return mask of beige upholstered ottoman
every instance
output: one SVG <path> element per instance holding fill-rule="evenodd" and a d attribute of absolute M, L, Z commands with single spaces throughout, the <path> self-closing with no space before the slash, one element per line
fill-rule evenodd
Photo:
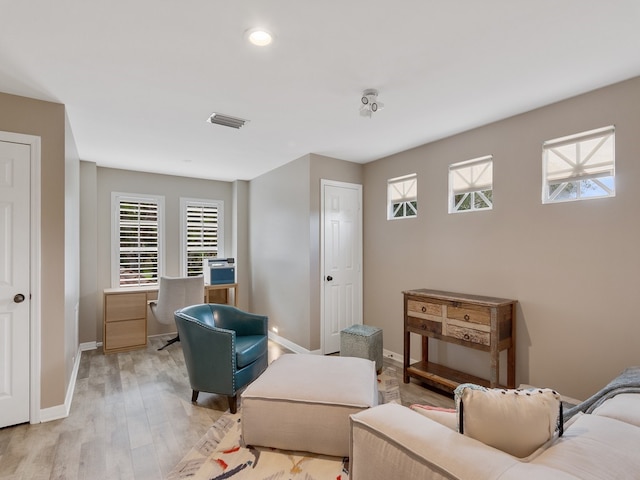
<path fill-rule="evenodd" d="M 377 404 L 377 381 L 374 361 L 361 358 L 299 354 L 286 354 L 274 361 L 241 395 L 242 433 L 245 444 L 291 450 L 305 451 L 334 456 L 349 456 L 349 416 Z"/>

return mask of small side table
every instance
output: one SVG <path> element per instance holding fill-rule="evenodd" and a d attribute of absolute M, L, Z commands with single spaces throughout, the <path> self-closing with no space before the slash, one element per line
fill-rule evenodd
<path fill-rule="evenodd" d="M 340 332 L 340 356 L 347 356 L 363 358 L 375 361 L 376 370 L 379 374 L 382 370 L 382 357 L 383 337 L 381 328 L 365 325 L 353 325 Z"/>

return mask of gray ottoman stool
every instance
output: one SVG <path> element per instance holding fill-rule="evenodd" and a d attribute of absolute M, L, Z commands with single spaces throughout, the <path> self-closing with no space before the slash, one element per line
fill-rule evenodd
<path fill-rule="evenodd" d="M 381 328 L 365 325 L 353 325 L 340 332 L 340 355 L 347 357 L 354 357 L 365 358 L 376 362 L 376 372 L 381 372 L 383 364 L 382 356 L 383 340 Z"/>
<path fill-rule="evenodd" d="M 287 354 L 278 358 L 241 394 L 242 434 L 245 445 L 272 447 L 287 450 L 305 451 L 328 455 L 345 457 L 349 455 L 349 416 L 377 404 L 377 380 L 374 362 L 365 359 L 304 354 Z"/>

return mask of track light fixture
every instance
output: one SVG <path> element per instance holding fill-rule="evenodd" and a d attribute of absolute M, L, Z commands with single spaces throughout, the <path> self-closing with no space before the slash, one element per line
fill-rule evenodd
<path fill-rule="evenodd" d="M 384 104 L 378 101 L 378 91 L 374 89 L 368 89 L 363 92 L 361 99 L 360 115 L 365 116 L 371 118 L 374 113 L 384 108 Z"/>

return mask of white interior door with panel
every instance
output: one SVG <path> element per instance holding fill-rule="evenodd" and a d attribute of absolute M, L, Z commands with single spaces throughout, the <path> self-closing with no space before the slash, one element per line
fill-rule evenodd
<path fill-rule="evenodd" d="M 321 189 L 321 247 L 322 279 L 321 286 L 322 350 L 323 354 L 333 353 L 340 350 L 340 331 L 354 324 L 362 324 L 362 300 L 363 296 L 362 263 L 362 185 L 322 180 Z"/>
<path fill-rule="evenodd" d="M 30 175 L 31 145 L 0 141 L 0 224 L 2 228 L 0 232 L 0 427 L 26 422 L 30 420 L 30 250 L 31 246 L 30 235 Z"/>

